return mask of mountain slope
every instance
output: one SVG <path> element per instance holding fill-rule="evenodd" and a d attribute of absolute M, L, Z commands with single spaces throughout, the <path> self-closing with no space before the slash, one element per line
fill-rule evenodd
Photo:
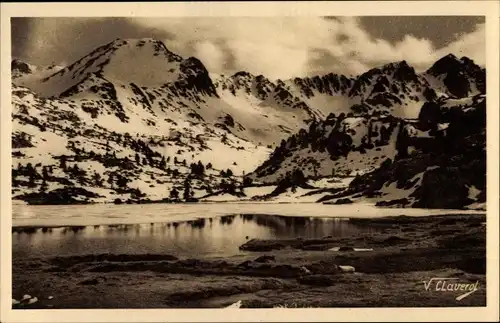
<path fill-rule="evenodd" d="M 308 130 L 302 130 L 281 143 L 265 162 L 249 175 L 254 180 L 269 183 L 275 182 L 297 168 L 301 169 L 306 177 L 317 178 L 331 176 L 351 176 L 375 169 L 386 156 L 395 156 L 396 152 L 395 145 L 395 137 L 397 133 L 398 120 L 392 116 L 366 117 L 345 116 L 343 113 L 337 117 L 332 114 L 327 120 L 311 124 Z"/>
<path fill-rule="evenodd" d="M 457 68 L 466 68 L 468 82 L 481 91 L 469 92 L 474 95 L 457 99 L 449 88 L 450 84 L 443 84 L 434 89 L 435 83 L 431 84 L 427 80 L 428 73 L 440 74 L 444 70 L 455 71 L 441 65 L 452 57 L 448 55 L 437 62 L 426 73 L 418 74 L 405 61 L 385 65 L 379 68 L 375 68 L 355 78 L 347 94 L 347 102 L 357 102 L 349 107 L 350 113 L 332 113 L 325 119 L 310 124 L 308 129 L 301 129 L 279 145 L 265 163 L 261 165 L 249 176 L 253 179 L 268 183 L 275 182 L 297 167 L 301 168 L 306 176 L 311 177 L 328 176 L 332 174 L 359 174 L 369 172 L 378 167 L 384 158 L 392 158 L 396 155 L 397 136 L 402 125 L 413 125 L 422 113 L 428 113 L 428 103 L 434 103 L 445 108 L 470 105 L 477 96 L 483 94 L 484 88 L 475 84 L 482 84 L 484 70 L 466 58 L 459 60 L 455 58 Z M 411 126 L 412 132 L 418 136 L 430 136 L 429 131 Z"/>
<path fill-rule="evenodd" d="M 118 39 L 96 49 L 72 64 L 43 79 L 39 82 L 21 84 L 29 87 L 36 92 L 45 97 L 58 96 L 67 89 L 81 82 L 91 74 L 99 75 L 111 81 L 132 83 L 136 83 L 146 86 L 155 86 L 165 83 L 169 83 L 186 78 L 181 72 L 182 58 L 170 52 L 160 41 L 150 40 L 124 40 Z"/>
<path fill-rule="evenodd" d="M 318 117 L 300 97 L 294 95 L 281 84 L 275 84 L 268 79 L 261 75 L 255 76 L 247 72 L 239 72 L 228 77 L 224 76 L 220 76 L 215 82 L 216 89 L 222 101 L 236 110 L 230 115 L 235 116 L 243 115 L 241 119 L 254 120 L 260 127 L 254 127 L 252 130 L 256 138 L 263 137 L 258 142 L 266 142 L 262 141 L 266 136 L 275 138 L 271 144 L 276 145 L 283 137 L 275 136 L 282 131 L 288 135 L 303 127 L 305 127 L 310 120 L 314 120 Z M 273 128 L 273 125 L 279 128 Z"/>
<path fill-rule="evenodd" d="M 192 187 L 199 197 L 218 188 L 226 176 L 221 175 L 219 171 L 232 168 L 235 174 L 254 167 L 251 163 L 263 159 L 268 154 L 265 149 L 241 140 L 221 129 L 205 127 L 201 125 L 193 126 L 187 122 L 173 121 L 170 130 L 163 135 L 146 135 L 132 132 L 116 131 L 109 127 L 105 127 L 95 123 L 91 116 L 75 103 L 63 99 L 53 100 L 42 99 L 26 88 L 14 87 L 13 136 L 13 188 L 14 198 L 26 199 L 25 193 L 47 193 L 59 189 L 75 190 L 81 188 L 87 191 L 93 201 L 111 201 L 117 198 L 125 199 L 145 195 L 150 198 L 164 198 L 169 196 L 171 190 L 176 186 L 178 191 L 182 191 L 186 177 L 193 176 Z M 204 174 L 201 178 L 194 172 L 192 163 L 203 166 Z M 225 158 L 213 159 L 214 152 L 223 153 Z M 130 118 L 129 123 L 134 130 L 134 119 Z M 238 180 L 233 176 L 227 176 L 231 180 Z M 220 138 L 225 138 L 225 142 L 221 143 Z"/>
<path fill-rule="evenodd" d="M 11 62 L 11 71 L 12 79 L 20 84 L 37 82 L 42 79 L 55 73 L 63 69 L 65 67 L 56 65 L 46 66 L 36 66 L 23 61 L 19 59 L 13 59 Z"/>
<path fill-rule="evenodd" d="M 485 94 L 486 90 L 486 73 L 485 69 L 478 66 L 471 60 L 465 56 L 459 59 L 453 54 L 449 54 L 439 60 L 428 69 L 423 75 L 438 93 L 456 98 L 462 98 L 479 94 Z"/>
<path fill-rule="evenodd" d="M 323 123 L 313 125 L 311 129 L 302 131 L 283 142 L 257 170 L 247 176 L 258 182 L 277 183 L 280 192 L 303 190 L 298 199 L 309 197 L 319 202 L 338 204 L 357 202 L 370 202 L 382 206 L 429 208 L 485 208 L 486 188 L 486 103 L 484 94 L 458 100 L 450 99 L 424 103 L 417 120 L 401 119 L 393 117 L 364 118 L 358 117 L 331 117 Z M 355 176 L 347 188 L 323 189 L 315 185 L 307 188 L 306 182 L 324 177 L 340 177 Z M 274 198 L 272 194 L 263 198 Z"/>
<path fill-rule="evenodd" d="M 435 94 L 425 78 L 421 75 L 417 74 L 413 68 L 406 63 L 406 61 L 401 62 L 388 64 L 378 68 L 372 69 L 358 77 L 350 91 L 349 96 L 355 105 L 352 109 L 356 113 L 365 113 L 390 114 L 398 117 L 409 118 L 417 118 L 419 109 L 423 101 L 434 99 Z"/>
<path fill-rule="evenodd" d="M 406 123 L 398 135 L 398 153 L 394 159 L 386 159 L 379 168 L 372 172 L 355 178 L 345 192 L 330 197 L 329 199 L 344 197 L 376 197 L 379 206 L 408 206 L 422 208 L 485 208 L 486 192 L 486 101 L 484 96 L 474 96 L 469 104 L 461 106 L 444 103 L 429 103 L 423 109 L 416 124 Z M 430 134 L 426 136 L 418 135 L 424 131 Z"/>
<path fill-rule="evenodd" d="M 252 141 L 252 129 L 259 128 L 265 116 L 248 120 L 246 110 L 237 116 L 246 124 L 242 125 L 230 115 L 237 109 L 220 100 L 206 69 L 200 61 L 194 58 L 183 59 L 167 50 L 161 43 L 151 40 L 118 40 L 100 48 L 58 72 L 38 80 L 21 78 L 13 78 L 13 153 L 14 197 L 25 198 L 27 193 L 49 193 L 54 190 L 84 188 L 92 193 L 86 194 L 97 200 L 112 200 L 114 195 L 127 198 L 138 189 L 149 197 L 166 197 L 174 185 L 182 186 L 186 177 L 194 176 L 200 170 L 190 164 L 203 165 L 206 177 L 193 180 L 193 186 L 200 190 L 201 195 L 206 194 L 227 180 L 236 181 L 233 175 L 226 176 L 228 168 L 236 175 L 250 171 L 266 158 L 269 149 Z M 272 137 L 258 138 L 266 143 L 287 134 L 272 130 Z M 159 59 L 168 69 L 160 74 Z M 271 130 L 278 126 L 267 122 Z M 136 64 L 136 68 L 127 68 L 131 64 Z M 13 64 L 14 68 L 19 69 L 19 64 Z M 29 83 L 31 88 L 21 86 Z"/>
<path fill-rule="evenodd" d="M 301 78 L 295 78 L 291 80 L 279 81 L 281 85 L 292 93 L 296 95 L 314 111 L 322 120 L 332 112 L 339 113 L 344 112 L 346 113 L 350 111 L 350 104 L 347 95 L 355 79 L 331 73 L 326 75 Z"/>
<path fill-rule="evenodd" d="M 122 108 L 128 105 L 138 106 L 149 111 L 155 119 L 164 114 L 174 113 L 169 119 L 188 119 L 193 122 L 203 122 L 223 129 L 245 140 L 249 140 L 257 144 L 265 145 L 274 144 L 292 132 L 305 125 L 305 121 L 315 117 L 306 105 L 282 88 L 274 86 L 269 96 L 259 102 L 253 102 L 244 97 L 232 98 L 220 87 L 221 99 L 204 65 L 195 58 L 184 59 L 168 50 L 162 42 L 151 39 L 129 40 L 116 40 L 95 50 L 69 66 L 41 80 L 15 80 L 16 84 L 27 87 L 46 98 L 55 97 L 76 100 L 110 100 L 122 116 Z M 237 76 L 221 82 L 226 84 L 236 80 Z M 241 105 L 246 102 L 251 104 L 242 109 Z M 147 118 L 146 124 L 151 124 L 151 119 Z M 118 117 L 123 122 L 127 118 Z"/>
<path fill-rule="evenodd" d="M 274 184 L 291 175 L 299 165 L 306 178 L 366 174 L 378 169 L 385 158 L 397 159 L 402 131 L 413 136 L 435 136 L 415 122 L 417 117 L 427 119 L 429 124 L 439 123 L 439 127 L 445 127 L 448 122 L 435 112 L 461 105 L 465 112 L 476 104 L 479 97 L 470 94 L 484 93 L 484 70 L 465 58 L 445 57 L 423 74 L 418 74 L 404 61 L 379 67 L 353 78 L 332 74 L 272 82 L 263 75 L 256 76 L 243 71 L 229 76 L 210 75 L 202 62 L 195 58 L 184 58 L 168 50 L 162 42 L 151 39 L 118 39 L 97 49 L 66 67 L 36 67 L 18 60 L 12 61 L 13 87 L 13 191 L 15 198 L 39 202 L 54 199 L 60 203 L 67 201 L 105 201 L 147 198 L 159 199 L 169 197 L 172 191 L 188 193 L 184 198 L 209 196 L 218 191 L 239 196 L 244 178 Z M 458 67 L 467 80 L 468 91 L 448 80 Z"/>

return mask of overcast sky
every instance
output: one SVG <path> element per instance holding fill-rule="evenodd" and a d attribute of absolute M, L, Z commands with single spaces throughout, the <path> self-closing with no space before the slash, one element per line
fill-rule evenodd
<path fill-rule="evenodd" d="M 484 17 L 424 17 L 420 16 L 402 17 L 286 17 L 238 18 L 234 17 L 214 18 L 12 18 L 12 56 L 36 65 L 65 64 L 71 63 L 90 52 L 96 47 L 107 43 L 117 38 L 155 38 L 163 41 L 170 50 L 184 57 L 195 56 L 201 60 L 210 72 L 220 74 L 229 74 L 242 70 L 275 78 L 281 78 L 330 73 L 359 74 L 369 69 L 389 62 L 405 60 L 418 70 L 426 69 L 437 59 L 449 53 L 459 56 L 468 56 L 480 65 L 485 65 L 485 30 Z"/>

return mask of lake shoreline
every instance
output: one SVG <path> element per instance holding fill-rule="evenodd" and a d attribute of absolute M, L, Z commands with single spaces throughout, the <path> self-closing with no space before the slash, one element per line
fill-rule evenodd
<path fill-rule="evenodd" d="M 121 225 L 175 222 L 238 214 L 265 214 L 281 216 L 321 218 L 377 218 L 385 216 L 397 216 L 401 215 L 414 216 L 422 216 L 452 214 L 465 214 L 484 215 L 487 211 L 479 210 L 432 209 L 384 207 L 378 207 L 370 203 L 361 203 L 337 205 L 331 205 L 315 203 L 255 203 L 233 202 L 224 203 L 214 202 L 205 203 L 156 204 L 125 204 L 121 205 L 107 204 L 75 205 L 13 205 L 12 227 L 35 227 L 39 228 L 48 227 L 72 227 L 98 225 Z"/>
<path fill-rule="evenodd" d="M 359 307 L 418 306 L 484 306 L 486 301 L 486 245 L 486 215 L 475 216 L 454 214 L 422 217 L 385 217 L 353 220 L 359 225 L 377 227 L 379 231 L 369 234 L 363 232 L 343 237 L 326 237 L 319 239 L 306 239 L 302 238 L 261 240 L 252 239 L 240 246 L 241 254 L 225 257 L 201 258 L 177 257 L 166 254 L 135 255 L 119 254 L 95 255 L 87 253 L 77 256 L 29 257 L 13 257 L 13 297 L 19 300 L 25 293 L 38 298 L 38 302 L 28 305 L 15 305 L 16 308 L 220 308 L 241 301 L 242 307 Z M 460 301 L 455 300 L 459 293 L 426 290 L 422 282 L 433 277 L 454 278 L 465 283 L 477 283 L 479 287 L 477 291 Z"/>
<path fill-rule="evenodd" d="M 313 204 L 311 205 L 318 204 L 336 206 L 344 204 L 350 204 L 354 205 L 359 204 L 365 204 L 361 202 L 354 202 L 347 198 L 341 198 L 335 202 L 327 201 L 323 202 L 317 201 L 303 201 L 297 202 L 274 200 L 258 199 L 248 198 L 250 199 L 226 200 L 220 200 L 216 201 L 195 199 L 190 201 L 175 201 L 162 199 L 160 200 L 127 200 L 118 202 L 114 201 L 105 201 L 101 202 L 87 201 L 79 201 L 71 203 L 31 203 L 21 200 L 15 200 L 20 202 L 12 205 L 46 206 L 71 206 L 94 205 L 143 205 L 154 204 L 177 205 L 189 205 L 204 204 L 208 205 L 219 204 Z M 392 201 L 382 201 L 370 203 L 377 207 L 384 208 L 401 208 L 402 204 L 392 203 L 390 202 L 397 202 L 398 200 Z M 437 208 L 440 209 L 459 210 L 463 211 L 474 210 L 486 212 L 486 208 L 479 208 L 475 209 L 467 208 L 458 209 L 450 208 Z M 403 206 L 402 208 L 414 209 L 417 207 L 407 207 Z"/>
<path fill-rule="evenodd" d="M 93 227 L 102 226 L 115 227 L 133 225 L 147 224 L 149 223 L 121 223 L 118 222 L 114 223 L 106 223 L 98 224 L 78 225 L 79 224 L 62 225 L 12 225 L 12 233 L 26 233 L 30 234 L 35 233 L 39 229 L 58 229 L 62 228 L 75 229 L 82 229 L 93 226 Z M 350 221 L 357 224 L 364 223 L 369 224 L 378 223 L 376 222 L 369 221 L 373 218 L 355 217 L 337 217 L 333 216 L 327 218 L 330 219 Z M 441 214 L 432 214 L 425 216 L 430 218 L 446 216 L 450 217 L 463 216 L 474 216 L 485 217 L 486 213 L 481 212 L 475 213 L 464 214 L 457 212 L 460 210 L 453 210 L 457 213 Z M 374 220 L 389 220 L 389 218 L 393 218 L 396 224 L 399 219 L 407 217 L 421 217 L 419 216 L 394 215 L 376 219 Z M 159 224 L 180 222 L 177 220 L 173 221 L 151 222 L 149 224 Z M 194 220 L 205 219 L 204 217 L 199 217 Z M 253 214 L 249 215 L 262 215 L 257 213 Z M 184 222 L 193 221 L 193 220 L 189 220 Z"/>

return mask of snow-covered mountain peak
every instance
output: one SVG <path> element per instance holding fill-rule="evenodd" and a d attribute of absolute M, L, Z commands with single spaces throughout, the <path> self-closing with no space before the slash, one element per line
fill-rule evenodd
<path fill-rule="evenodd" d="M 11 64 L 12 78 L 16 80 L 16 82 L 21 82 L 24 80 L 36 79 L 37 80 L 52 74 L 60 70 L 65 67 L 54 64 L 47 66 L 38 66 L 27 63 L 20 59 L 12 59 Z"/>
<path fill-rule="evenodd" d="M 466 57 L 459 58 L 452 54 L 448 54 L 437 61 L 423 74 L 432 86 L 447 95 L 459 98 L 463 98 L 471 95 L 475 95 L 481 93 L 485 93 L 486 87 L 486 76 L 485 69 L 475 64 L 474 61 Z"/>
<path fill-rule="evenodd" d="M 11 63 L 11 68 L 13 76 L 14 77 L 24 74 L 29 74 L 33 73 L 34 69 L 35 68 L 31 65 L 19 59 L 13 59 Z"/>
<path fill-rule="evenodd" d="M 329 73 L 329 74 L 313 76 L 313 77 L 298 78 L 294 78 L 292 81 L 294 85 L 298 87 L 306 96 L 311 96 L 312 92 L 311 91 L 315 90 L 320 93 L 327 94 L 343 94 L 352 86 L 353 80 L 343 75 Z"/>
<path fill-rule="evenodd" d="M 414 68 L 408 64 L 405 60 L 402 61 L 394 62 L 386 64 L 382 66 L 374 68 L 363 74 L 360 76 L 365 76 L 366 79 L 375 79 L 381 76 L 385 76 L 391 79 L 393 78 L 399 81 L 415 81 L 417 77 L 417 73 L 416 73 Z"/>
<path fill-rule="evenodd" d="M 254 78 L 255 76 L 253 74 L 246 71 L 239 71 L 235 73 L 230 77 L 233 78 Z"/>
<path fill-rule="evenodd" d="M 409 65 L 406 61 L 401 61 L 399 62 L 391 63 L 375 68 L 371 69 L 367 72 L 362 74 L 356 78 L 352 87 L 349 92 L 349 97 L 363 101 L 367 99 L 375 93 L 379 93 L 384 91 L 388 91 L 393 94 L 404 94 L 402 92 L 409 92 L 408 87 L 416 87 L 418 91 L 424 88 L 427 84 L 426 80 L 418 76 L 414 68 Z M 404 91 L 400 91 L 402 87 Z M 405 99 L 401 97 L 398 99 Z"/>
<path fill-rule="evenodd" d="M 170 51 L 162 41 L 152 38 L 129 38 L 121 39 L 123 38 L 118 38 L 102 47 L 110 50 L 125 49 L 142 48 L 150 50 L 155 54 L 164 54 L 166 57 L 179 62 L 182 60 L 182 57 Z"/>
<path fill-rule="evenodd" d="M 444 117 L 436 123 L 437 117 L 464 112 L 464 120 L 481 108 L 480 103 L 484 99 L 485 71 L 468 58 L 449 55 L 436 62 L 428 73 L 419 74 L 405 61 L 395 62 L 374 68 L 356 77 L 327 73 L 321 75 L 272 81 L 265 76 L 242 71 L 229 75 L 210 74 L 200 60 L 194 57 L 184 58 L 172 52 L 159 40 L 147 39 L 116 39 L 92 51 L 67 67 L 38 67 L 19 60 L 12 61 L 13 143 L 16 168 L 13 168 L 16 197 L 22 197 L 25 192 L 45 194 L 44 190 L 86 188 L 100 194 L 108 194 L 105 199 L 126 198 L 142 195 L 164 197 L 171 188 L 178 188 L 186 181 L 193 180 L 198 190 L 204 194 L 214 189 L 223 189 L 229 178 L 227 171 L 250 174 L 256 179 L 272 183 L 299 167 L 308 177 L 361 174 L 375 169 L 387 158 L 395 158 L 408 138 L 419 144 L 421 139 L 432 140 L 437 138 L 429 131 L 456 131 L 466 127 L 454 125 Z M 28 167 L 28 163 L 42 166 L 39 175 Z M 420 128 L 417 119 L 426 121 L 428 128 Z M 205 177 L 198 173 L 200 164 L 205 165 Z M 481 123 L 479 111 L 473 122 Z"/>
<path fill-rule="evenodd" d="M 24 84 L 44 96 L 51 97 L 56 97 L 70 88 L 86 79 L 89 75 L 96 74 L 100 75 L 111 82 L 125 84 L 133 83 L 143 86 L 151 87 L 160 86 L 167 83 L 172 83 L 185 76 L 182 72 L 188 72 L 192 74 L 193 70 L 203 69 L 201 62 L 191 58 L 185 61 L 180 56 L 173 53 L 167 49 L 163 42 L 152 39 L 117 39 L 107 44 L 99 47 L 70 65 L 44 78 L 39 82 L 35 82 Z M 184 66 L 184 71 L 180 71 L 182 62 Z"/>
<path fill-rule="evenodd" d="M 255 75 L 249 72 L 245 71 L 240 71 L 228 76 L 220 76 L 215 82 L 216 87 L 222 91 L 228 90 L 230 92 L 234 95 L 238 92 L 247 95 L 253 95 L 263 101 L 271 91 L 272 92 L 278 86 L 262 75 Z"/>
<path fill-rule="evenodd" d="M 437 61 L 426 71 L 426 73 L 435 76 L 444 75 L 448 73 L 461 74 L 466 74 L 471 77 L 476 76 L 472 74 L 483 71 L 485 70 L 476 64 L 473 60 L 465 56 L 459 59 L 459 58 L 452 54 L 448 54 Z"/>
<path fill-rule="evenodd" d="M 427 73 L 436 76 L 447 73 L 452 70 L 461 70 L 464 63 L 453 54 L 449 54 L 436 61 L 427 71 Z"/>
<path fill-rule="evenodd" d="M 392 69 L 392 75 L 396 80 L 404 82 L 407 81 L 413 82 L 417 81 L 418 76 L 414 68 L 408 64 L 404 59 L 403 61 L 401 61 L 391 65 Z"/>

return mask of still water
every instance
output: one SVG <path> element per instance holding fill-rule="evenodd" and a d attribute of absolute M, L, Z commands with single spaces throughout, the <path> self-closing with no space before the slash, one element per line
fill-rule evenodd
<path fill-rule="evenodd" d="M 457 213 L 453 210 L 384 209 L 362 204 L 346 205 L 298 204 L 232 203 L 225 203 L 199 204 L 95 205 L 39 206 L 14 205 L 12 217 L 13 224 L 12 235 L 13 257 L 30 257 L 95 253 L 162 253 L 188 257 L 227 256 L 238 254 L 240 245 L 253 238 L 266 239 L 280 239 L 301 237 L 308 238 L 337 237 L 349 235 L 362 230 L 370 233 L 371 228 L 357 226 L 346 220 L 351 217 L 374 217 L 399 215 L 422 216 L 436 214 Z M 473 211 L 460 211 L 460 213 L 476 213 Z"/>
<path fill-rule="evenodd" d="M 371 229 L 364 227 L 357 227 L 345 219 L 331 218 L 296 217 L 264 215 L 240 214 L 208 218 L 202 218 L 195 220 L 161 223 L 106 225 L 97 225 L 50 228 L 23 227 L 13 228 L 13 251 L 14 257 L 30 257 L 95 253 L 163 253 L 188 257 L 231 256 L 240 253 L 239 246 L 252 238 L 267 239 L 280 239 L 301 237 L 308 238 L 321 238 L 327 236 L 345 236 L 362 230 L 367 232 Z"/>

